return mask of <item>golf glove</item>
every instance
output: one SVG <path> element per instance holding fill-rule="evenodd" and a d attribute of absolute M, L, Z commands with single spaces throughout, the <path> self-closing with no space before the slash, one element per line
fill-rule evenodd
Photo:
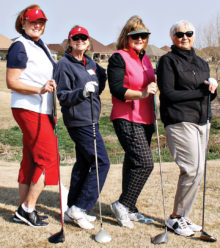
<path fill-rule="evenodd" d="M 95 91 L 95 86 L 98 86 L 98 83 L 94 81 L 90 81 L 86 83 L 84 88 L 83 91 L 83 95 L 84 97 L 88 97 L 89 95 L 89 93 L 94 93 Z"/>
<path fill-rule="evenodd" d="M 210 78 L 207 80 L 215 86 L 218 86 L 218 84 L 217 80 L 213 78 Z"/>

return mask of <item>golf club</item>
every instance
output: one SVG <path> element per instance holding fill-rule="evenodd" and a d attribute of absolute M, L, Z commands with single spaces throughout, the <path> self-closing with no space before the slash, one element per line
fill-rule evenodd
<path fill-rule="evenodd" d="M 94 145 L 95 159 L 96 171 L 97 179 L 98 197 L 99 210 L 100 220 L 100 231 L 96 234 L 95 239 L 97 242 L 102 243 L 106 243 L 111 241 L 111 237 L 110 234 L 105 231 L 103 227 L 102 214 L 101 204 L 100 189 L 99 178 L 98 161 L 97 150 L 96 139 L 96 135 L 94 117 L 94 107 L 93 98 L 93 94 L 91 91 L 90 93 L 91 107 L 92 125 L 93 131 Z"/>
<path fill-rule="evenodd" d="M 155 97 L 154 95 L 154 103 L 155 119 L 156 133 L 157 137 L 158 153 L 160 169 L 161 187 L 162 192 L 163 206 L 164 218 L 165 232 L 162 233 L 150 239 L 153 244 L 161 244 L 166 243 L 168 242 L 168 238 L 167 227 L 165 223 L 165 219 L 166 215 L 165 210 L 165 203 L 164 194 L 163 177 L 162 173 L 161 158 L 160 150 L 159 135 L 158 127 L 157 116 L 157 109 Z"/>
<path fill-rule="evenodd" d="M 202 240 L 210 242 L 214 242 L 218 240 L 214 237 L 208 234 L 204 231 L 205 221 L 205 203 L 206 185 L 206 172 L 207 164 L 208 146 L 209 128 L 209 123 L 210 115 L 209 117 L 210 109 L 210 93 L 208 97 L 207 111 L 208 117 L 207 115 L 206 132 L 206 152 L 205 157 L 204 174 L 204 179 L 203 196 L 203 204 L 202 221 L 202 228 L 200 238 Z"/>
<path fill-rule="evenodd" d="M 57 154 L 57 160 L 58 172 L 59 190 L 60 201 L 61 217 L 61 224 L 62 226 L 61 231 L 54 234 L 48 238 L 48 241 L 51 243 L 60 243 L 65 241 L 63 218 L 62 200 L 61 185 L 60 168 L 60 161 L 59 152 L 58 135 L 57 118 L 56 100 L 56 92 L 54 89 L 53 94 L 53 110 L 55 129 L 56 142 Z"/>

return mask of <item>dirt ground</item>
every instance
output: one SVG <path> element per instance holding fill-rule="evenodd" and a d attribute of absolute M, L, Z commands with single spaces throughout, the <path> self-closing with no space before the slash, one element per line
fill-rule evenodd
<path fill-rule="evenodd" d="M 112 242 L 105 244 L 99 244 L 93 239 L 100 229 L 99 219 L 95 221 L 95 229 L 91 230 L 83 230 L 72 224 L 64 224 L 65 239 L 65 243 L 54 245 L 49 243 L 47 239 L 53 234 L 61 230 L 60 218 L 59 195 L 58 186 L 51 187 L 47 187 L 40 197 L 37 206 L 37 211 L 49 215 L 49 225 L 46 227 L 34 228 L 21 224 L 14 223 L 12 219 L 14 212 L 18 206 L 18 201 L 17 176 L 19 168 L 19 162 L 6 162 L 0 160 L 0 248 L 37 248 L 41 247 L 48 248 L 56 247 L 73 248 L 94 248 L 98 247 L 121 248 L 136 248 L 155 247 L 151 242 L 151 237 L 164 232 L 163 223 L 164 223 L 160 180 L 159 165 L 155 163 L 155 168 L 145 186 L 138 200 L 137 206 L 140 212 L 155 219 L 154 223 L 150 225 L 135 223 L 135 228 L 132 230 L 120 227 L 117 223 L 109 208 L 109 204 L 118 199 L 121 191 L 121 165 L 111 165 L 109 173 L 101 195 L 101 200 L 103 213 L 104 229 L 112 235 Z M 220 247 L 220 172 L 219 168 L 220 160 L 208 161 L 206 196 L 205 226 L 205 230 L 219 240 L 215 243 L 207 243 L 198 239 L 200 233 L 191 238 L 185 238 L 169 232 L 169 242 L 160 247 L 179 248 L 215 248 Z M 10 110 L 10 104 L 11 92 L 6 88 L 5 79 L 5 62 L 0 62 L 0 104 L 1 108 L 0 115 L 0 128 L 6 129 L 16 125 Z M 178 176 L 178 169 L 174 163 L 162 163 L 165 189 L 166 219 L 172 211 L 173 202 Z M 202 206 L 203 184 L 201 186 L 190 217 L 196 223 L 201 224 L 202 216 Z M 61 167 L 61 174 L 62 182 L 68 189 L 71 170 L 71 166 Z M 105 114 L 109 114 L 110 98 L 108 88 L 102 95 L 103 111 Z M 97 204 L 91 213 L 98 216 L 99 212 Z M 218 104 L 216 109 L 216 113 L 220 113 Z M 61 116 L 58 104 L 58 118 Z"/>
<path fill-rule="evenodd" d="M 109 208 L 109 204 L 118 199 L 121 191 L 121 165 L 111 165 L 110 171 L 101 195 L 101 200 L 103 213 L 104 229 L 111 234 L 112 240 L 110 243 L 100 244 L 95 241 L 94 237 L 100 229 L 99 219 L 95 221 L 95 229 L 91 230 L 82 230 L 73 224 L 64 224 L 65 239 L 65 243 L 53 245 L 49 243 L 47 239 L 53 234 L 61 230 L 59 201 L 58 186 L 47 187 L 41 195 L 38 202 L 37 210 L 49 216 L 49 225 L 46 227 L 33 228 L 23 224 L 17 224 L 13 222 L 12 217 L 17 208 L 18 202 L 17 175 L 19 167 L 19 163 L 13 163 L 0 161 L 0 243 L 0 248 L 31 248 L 40 247 L 91 248 L 101 247 L 120 248 L 131 248 L 156 247 L 151 242 L 151 238 L 165 231 L 162 226 L 163 222 L 163 213 L 160 180 L 159 165 L 155 163 L 155 167 L 138 200 L 137 206 L 140 212 L 155 219 L 154 223 L 150 225 L 135 223 L 135 227 L 133 230 L 120 227 L 117 223 Z M 189 238 L 184 238 L 168 231 L 169 238 L 169 242 L 159 246 L 174 248 L 202 248 L 215 248 L 220 247 L 220 174 L 219 167 L 220 161 L 208 161 L 205 218 L 205 230 L 219 240 L 214 243 L 210 243 L 204 242 L 198 239 L 200 233 L 197 233 L 195 237 Z M 166 218 L 171 213 L 178 174 L 177 166 L 173 163 L 162 163 L 164 183 L 166 212 Z M 200 189 L 190 218 L 196 223 L 201 224 L 202 216 L 202 185 Z M 71 166 L 61 167 L 61 181 L 68 189 Z M 97 204 L 90 214 L 99 215 L 98 206 Z"/>

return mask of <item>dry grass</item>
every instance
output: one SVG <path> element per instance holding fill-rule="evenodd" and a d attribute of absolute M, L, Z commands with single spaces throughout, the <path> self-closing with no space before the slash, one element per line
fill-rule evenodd
<path fill-rule="evenodd" d="M 95 222 L 95 230 L 86 231 L 70 224 L 64 224 L 66 239 L 64 244 L 51 245 L 46 239 L 53 233 L 60 231 L 60 216 L 58 187 L 48 187 L 41 195 L 38 202 L 37 209 L 41 212 L 49 215 L 49 226 L 40 228 L 32 228 L 22 224 L 17 224 L 13 223 L 12 218 L 13 214 L 17 207 L 18 202 L 17 175 L 19 167 L 18 163 L 12 163 L 0 161 L 0 233 L 0 247 L 5 248 L 10 248 L 14 247 L 18 248 L 61 247 L 69 248 L 74 247 L 83 248 L 108 247 L 112 248 L 155 247 L 150 241 L 150 238 L 164 231 L 162 227 L 163 219 L 163 214 L 161 192 L 159 169 L 159 165 L 155 163 L 155 168 L 143 190 L 138 200 L 137 208 L 142 212 L 155 219 L 155 223 L 151 225 L 146 225 L 135 222 L 135 229 L 131 230 L 119 227 L 109 208 L 109 204 L 119 198 L 121 187 L 121 165 L 112 165 L 102 192 L 102 200 L 104 227 L 112 236 L 112 241 L 107 244 L 99 244 L 95 242 L 94 235 L 101 229 L 98 221 Z M 218 167 L 220 161 L 208 161 L 206 213 L 206 222 L 205 227 L 206 231 L 220 240 L 220 172 Z M 0 128 L 8 128 L 16 125 L 11 114 L 10 107 L 10 91 L 6 88 L 5 77 L 5 62 L 0 61 L 0 104 L 1 108 L 0 117 Z M 163 171 L 165 186 L 165 193 L 167 216 L 171 213 L 178 175 L 178 171 L 174 163 L 163 163 Z M 169 243 L 160 247 L 181 248 L 220 247 L 220 242 L 212 243 L 211 244 L 203 242 L 195 238 L 187 239 L 169 232 Z M 202 187 L 198 194 L 191 216 L 192 220 L 199 224 L 201 223 L 202 205 Z M 108 84 L 102 95 L 102 115 L 109 116 L 111 108 L 111 104 Z M 61 167 L 61 175 L 63 184 L 68 187 L 71 167 Z M 0 146 L 1 155 L 7 156 L 7 146 Z M 98 206 L 96 205 L 91 214 L 98 215 Z M 61 115 L 59 107 L 58 108 L 58 117 Z"/>
<path fill-rule="evenodd" d="M 41 195 L 38 202 L 37 209 L 41 212 L 48 215 L 50 224 L 46 227 L 34 228 L 21 224 L 13 223 L 12 218 L 13 214 L 17 207 L 18 201 L 18 194 L 16 178 L 19 166 L 18 163 L 8 163 L 0 160 L 0 168 L 1 172 L 0 177 L 0 247 L 6 248 L 13 247 L 19 248 L 60 247 L 64 248 L 76 247 L 84 248 L 109 247 L 113 248 L 154 247 L 150 240 L 150 238 L 164 231 L 162 227 L 163 219 L 163 213 L 160 182 L 159 165 L 155 163 L 155 168 L 140 196 L 137 205 L 140 211 L 156 220 L 151 226 L 135 222 L 135 228 L 132 230 L 120 227 L 114 218 L 110 210 L 109 204 L 119 198 L 121 187 L 121 165 L 112 165 L 102 192 L 101 199 L 103 210 L 104 229 L 110 233 L 112 237 L 112 241 L 107 244 L 100 244 L 95 242 L 94 236 L 100 229 L 99 220 L 95 221 L 95 230 L 82 230 L 74 225 L 65 223 L 64 227 L 66 239 L 64 244 L 51 245 L 47 240 L 49 236 L 61 230 L 60 218 L 58 186 L 48 187 Z M 219 161 L 208 161 L 206 205 L 206 216 L 205 230 L 220 240 L 220 228 L 219 224 L 220 216 L 220 180 Z M 168 216 L 172 210 L 173 200 L 178 175 L 178 171 L 174 163 L 162 163 L 165 188 L 166 216 Z M 215 248 L 220 247 L 220 242 L 212 243 L 208 243 L 198 240 L 199 233 L 193 238 L 185 238 L 169 232 L 169 242 L 160 247 L 184 248 L 183 247 L 192 248 L 209 247 Z M 201 223 L 202 213 L 202 187 L 200 188 L 191 216 L 192 220 L 199 224 Z M 61 167 L 61 175 L 63 184 L 68 188 L 71 167 Z M 98 215 L 98 204 L 90 213 Z"/>

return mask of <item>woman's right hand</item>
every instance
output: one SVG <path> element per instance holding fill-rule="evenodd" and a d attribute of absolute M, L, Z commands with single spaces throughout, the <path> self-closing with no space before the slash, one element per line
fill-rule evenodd
<path fill-rule="evenodd" d="M 55 80 L 51 79 L 52 80 L 48 80 L 45 85 L 42 85 L 44 86 L 40 88 L 40 94 L 45 94 L 47 92 L 52 93 L 55 89 L 56 91 L 56 84 Z"/>
<path fill-rule="evenodd" d="M 142 98 L 145 98 L 149 96 L 149 94 L 156 94 L 156 93 L 158 89 L 157 84 L 154 82 L 150 82 L 152 83 L 148 84 L 147 88 L 142 92 Z"/>

